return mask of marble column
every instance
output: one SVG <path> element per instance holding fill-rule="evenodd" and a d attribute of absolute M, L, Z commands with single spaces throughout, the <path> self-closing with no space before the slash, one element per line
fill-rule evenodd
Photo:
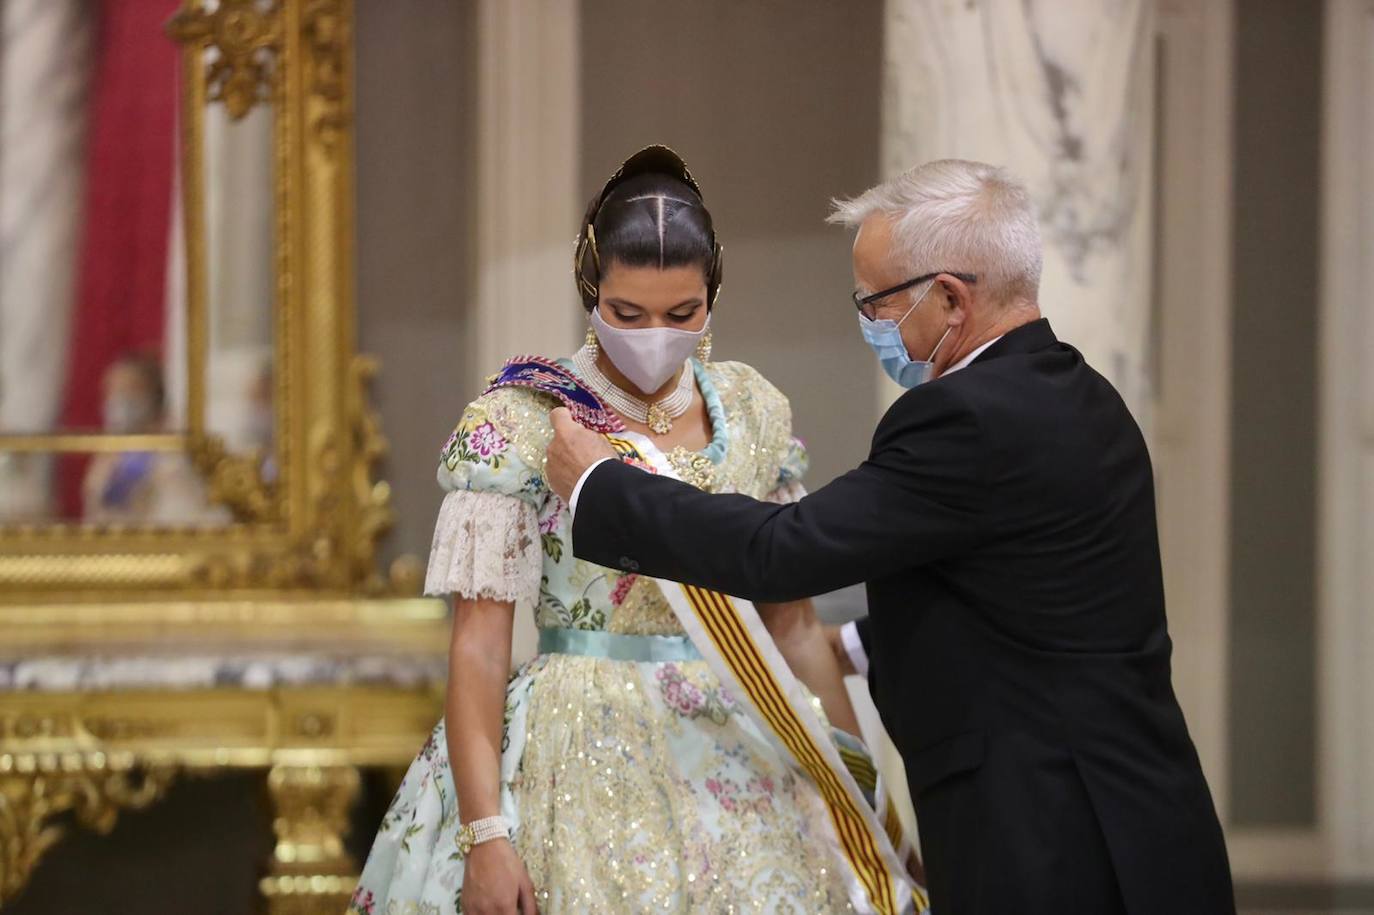
<path fill-rule="evenodd" d="M 0 430 L 9 434 L 50 431 L 59 412 L 73 296 L 84 168 L 85 101 L 88 81 L 91 23 L 80 0 L 12 0 L 4 4 L 0 26 Z M 40 455 L 0 454 L 0 519 L 37 518 L 47 513 L 49 458 Z"/>
<path fill-rule="evenodd" d="M 580 103 L 577 5 L 545 0 L 482 0 L 478 6 L 478 120 L 477 143 L 478 185 L 476 236 L 478 267 L 477 297 L 473 305 L 477 368 L 484 374 L 494 372 L 511 355 L 530 353 L 560 356 L 572 351 L 583 321 L 571 275 L 572 246 L 586 196 L 578 185 Z"/>
<path fill-rule="evenodd" d="M 1153 3 L 1141 0 L 887 0 L 886 15 L 882 166 L 889 176 L 928 160 L 955 157 L 1004 165 L 1027 184 L 1039 208 L 1046 248 L 1040 303 L 1059 336 L 1081 349 L 1092 364 L 1114 382 L 1139 420 L 1148 428 L 1151 396 L 1151 196 L 1153 125 Z"/>
<path fill-rule="evenodd" d="M 1232 0 L 1160 0 L 1155 17 L 1159 34 L 1156 166 L 1157 181 L 1156 238 L 1159 382 L 1154 390 L 1151 453 L 1157 480 L 1157 507 L 1170 633 L 1174 643 L 1172 679 L 1221 816 L 1226 817 L 1230 796 L 1228 763 L 1230 628 L 1232 357 L 1232 201 L 1235 7 Z"/>
<path fill-rule="evenodd" d="M 1374 524 L 1374 362 L 1374 165 L 1374 3 L 1369 0 L 1329 0 L 1325 7 L 1322 227 L 1323 236 L 1319 352 L 1319 466 L 1318 693 L 1320 703 L 1318 803 L 1323 875 L 1352 882 L 1374 880 L 1374 730 L 1369 726 L 1374 717 L 1374 619 L 1368 611 L 1374 604 Z"/>
<path fill-rule="evenodd" d="M 580 112 L 579 5 L 551 0 L 480 0 L 477 9 L 478 84 L 477 127 L 477 203 L 474 223 L 477 280 L 475 297 L 469 309 L 471 336 L 467 350 L 472 361 L 464 373 L 465 390 L 481 391 L 481 381 L 514 355 L 530 353 L 559 357 L 575 349 L 584 321 L 571 276 L 572 247 L 586 196 L 579 186 Z M 516 663 L 533 655 L 537 640 L 530 613 L 518 607 L 512 650 Z"/>
<path fill-rule="evenodd" d="M 80 0 L 13 0 L 4 5 L 0 33 L 0 187 L 0 337 L 0 425 L 7 432 L 48 431 L 57 417 L 72 302 L 84 172 L 85 106 L 88 80 L 91 24 Z"/>

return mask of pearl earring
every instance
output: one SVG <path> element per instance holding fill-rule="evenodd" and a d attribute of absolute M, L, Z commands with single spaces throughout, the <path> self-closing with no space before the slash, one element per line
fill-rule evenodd
<path fill-rule="evenodd" d="M 594 361 L 599 355 L 599 342 L 594 330 L 591 326 L 588 326 L 585 337 L 584 347 Z"/>

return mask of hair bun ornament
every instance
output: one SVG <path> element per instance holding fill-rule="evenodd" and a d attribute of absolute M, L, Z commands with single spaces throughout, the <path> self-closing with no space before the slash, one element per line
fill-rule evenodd
<path fill-rule="evenodd" d="M 601 190 L 589 203 L 574 248 L 573 275 L 585 308 L 590 312 L 597 304 L 601 266 L 594 230 L 595 220 L 603 205 L 614 189 L 628 179 L 645 174 L 664 174 L 681 181 L 702 201 L 702 191 L 680 155 L 667 146 L 655 144 L 644 147 L 626 160 L 606 182 Z M 713 307 L 720 291 L 723 248 L 716 240 L 712 231 L 712 261 L 707 270 L 707 302 Z"/>

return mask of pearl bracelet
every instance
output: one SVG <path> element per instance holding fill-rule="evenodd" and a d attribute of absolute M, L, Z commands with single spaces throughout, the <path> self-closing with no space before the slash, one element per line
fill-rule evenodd
<path fill-rule="evenodd" d="M 456 835 L 455 839 L 460 857 L 466 858 L 474 847 L 497 838 L 509 838 L 512 826 L 506 818 L 498 815 L 484 818 L 461 825 Z"/>

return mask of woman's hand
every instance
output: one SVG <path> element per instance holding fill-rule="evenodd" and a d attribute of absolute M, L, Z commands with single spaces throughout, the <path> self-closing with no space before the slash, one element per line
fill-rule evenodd
<path fill-rule="evenodd" d="M 471 915 L 535 915 L 537 911 L 534 887 L 522 862 L 509 841 L 505 839 L 495 839 L 473 847 L 466 859 L 462 892 L 462 911 Z"/>

